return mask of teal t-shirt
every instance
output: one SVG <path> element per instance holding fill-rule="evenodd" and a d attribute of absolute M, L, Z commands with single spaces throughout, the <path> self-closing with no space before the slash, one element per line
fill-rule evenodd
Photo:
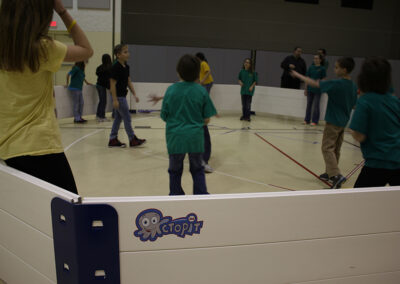
<path fill-rule="evenodd" d="M 243 86 L 241 88 L 241 95 L 249 95 L 253 96 L 254 95 L 255 87 L 251 92 L 249 89 L 254 82 L 258 83 L 258 76 L 257 72 L 250 72 L 244 69 L 242 69 L 239 74 L 238 79 L 243 82 Z"/>
<path fill-rule="evenodd" d="M 370 93 L 366 93 L 359 98 L 356 107 L 352 120 L 350 124 L 350 128 L 367 136 L 366 140 L 360 144 L 363 156 L 366 161 L 365 165 L 372 168 L 400 169 L 400 99 L 389 93 L 385 94 Z"/>
<path fill-rule="evenodd" d="M 325 121 L 334 125 L 341 127 L 345 127 L 349 120 L 352 108 L 355 106 L 357 99 L 357 86 L 353 81 L 345 79 L 334 79 L 336 80 L 320 81 L 320 87 L 321 93 L 328 93 L 328 102 L 325 117 Z"/>
<path fill-rule="evenodd" d="M 71 89 L 75 89 L 82 90 L 83 84 L 85 78 L 85 74 L 83 70 L 76 66 L 74 66 L 69 73 L 70 77 L 71 75 L 71 80 L 68 88 Z"/>
<path fill-rule="evenodd" d="M 161 112 L 161 117 L 166 123 L 166 138 L 168 153 L 171 154 L 196 153 L 200 153 L 204 152 L 204 132 L 203 128 L 205 119 L 214 116 L 217 112 L 205 88 L 197 83 L 191 82 L 179 82 L 170 86 L 167 90 L 164 97 Z"/>
<path fill-rule="evenodd" d="M 306 76 L 307 76 L 315 80 L 320 80 L 326 77 L 326 70 L 324 66 L 319 66 L 311 65 L 308 70 L 306 74 Z M 320 89 L 314 87 L 308 86 L 308 91 L 318 94 L 320 93 Z"/>

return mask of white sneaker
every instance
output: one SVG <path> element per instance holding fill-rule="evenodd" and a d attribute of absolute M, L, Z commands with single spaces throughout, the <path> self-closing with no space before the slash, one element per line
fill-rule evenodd
<path fill-rule="evenodd" d="M 204 172 L 207 173 L 212 173 L 214 171 L 212 167 L 210 165 L 206 164 L 204 164 Z"/>

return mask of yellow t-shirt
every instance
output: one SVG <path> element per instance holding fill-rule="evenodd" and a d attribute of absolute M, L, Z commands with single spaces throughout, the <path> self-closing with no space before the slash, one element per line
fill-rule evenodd
<path fill-rule="evenodd" d="M 201 63 L 200 74 L 200 83 L 204 78 L 206 73 L 210 71 L 210 68 L 207 62 L 206 61 L 202 61 Z M 211 72 L 207 79 L 203 82 L 203 85 L 205 85 L 209 84 L 213 82 L 213 78 L 211 74 Z"/>
<path fill-rule="evenodd" d="M 54 110 L 53 85 L 53 73 L 59 70 L 66 54 L 67 46 L 58 41 L 42 40 L 48 52 L 48 60 L 41 59 L 40 69 L 36 73 L 32 73 L 30 69 L 26 68 L 23 72 L 11 72 L 0 70 L 0 158 L 4 160 L 14 157 L 29 155 L 40 155 L 56 153 L 60 153 L 64 151 L 62 146 L 60 133 Z"/>

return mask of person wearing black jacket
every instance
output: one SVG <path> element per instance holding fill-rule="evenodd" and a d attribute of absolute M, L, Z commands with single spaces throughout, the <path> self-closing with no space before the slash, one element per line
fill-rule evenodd
<path fill-rule="evenodd" d="M 112 65 L 111 56 L 108 54 L 103 54 L 102 59 L 102 64 L 96 68 L 96 74 L 98 77 L 96 85 L 99 97 L 99 101 L 96 114 L 96 118 L 98 122 L 108 121 L 105 115 L 105 111 L 107 102 L 107 92 L 110 88 L 110 75 Z"/>
<path fill-rule="evenodd" d="M 295 78 L 290 75 L 290 71 L 294 70 L 303 75 L 305 75 L 307 70 L 306 68 L 306 64 L 304 60 L 301 56 L 302 52 L 302 50 L 299 46 L 294 49 L 293 55 L 287 56 L 281 64 L 281 67 L 284 71 L 281 78 L 281 88 L 300 89 L 300 85 L 301 81 L 299 79 Z"/>

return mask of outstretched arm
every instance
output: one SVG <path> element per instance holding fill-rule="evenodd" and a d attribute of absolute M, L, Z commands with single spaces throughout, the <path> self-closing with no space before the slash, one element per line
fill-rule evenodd
<path fill-rule="evenodd" d="M 297 78 L 303 81 L 308 85 L 316 88 L 320 88 L 320 86 L 319 81 L 314 80 L 299 73 L 293 70 L 290 73 L 292 76 Z"/>

